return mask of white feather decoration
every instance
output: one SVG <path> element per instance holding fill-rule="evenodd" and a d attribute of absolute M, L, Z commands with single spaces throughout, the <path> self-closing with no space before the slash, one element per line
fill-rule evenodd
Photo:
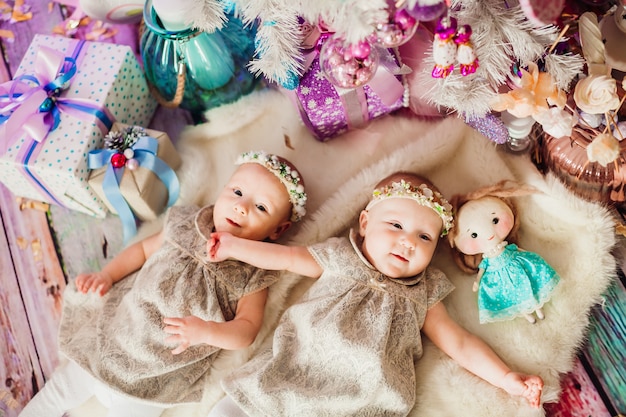
<path fill-rule="evenodd" d="M 431 103 L 445 107 L 465 117 L 481 117 L 491 111 L 488 104 L 500 86 L 506 83 L 509 78 L 512 65 L 517 62 L 524 63 L 540 59 L 547 49 L 558 37 L 558 28 L 554 26 L 535 28 L 527 21 L 519 6 L 508 7 L 500 0 L 455 0 L 451 6 L 451 15 L 457 19 L 459 25 L 468 24 L 472 27 L 471 41 L 479 61 L 479 66 L 475 74 L 463 77 L 456 72 L 444 79 L 437 79 L 434 86 L 428 90 L 426 97 Z M 432 62 L 432 56 L 425 61 Z"/>
<path fill-rule="evenodd" d="M 480 65 L 475 74 L 465 77 L 455 72 L 444 79 L 432 79 L 429 74 L 419 74 L 425 91 L 424 98 L 431 103 L 467 117 L 481 117 L 490 111 L 488 104 L 500 87 L 509 80 L 512 65 L 517 62 L 522 64 L 539 60 L 558 36 L 558 28 L 552 25 L 536 28 L 527 19 L 517 3 L 498 0 L 452 0 L 450 12 L 458 21 L 458 25 L 469 24 L 473 32 L 471 41 Z M 355 43 L 366 38 L 372 34 L 377 23 L 388 21 L 389 3 L 384 0 L 232 0 L 238 14 L 246 24 L 258 23 L 255 58 L 248 65 L 252 72 L 283 85 L 302 73 L 302 58 L 299 17 L 312 24 L 322 23 L 350 43 Z M 579 55 L 557 55 L 549 54 L 546 58 L 546 66 L 559 88 L 566 89 L 575 75 L 580 71 L 582 63 Z M 196 2 L 194 26 L 209 31 L 221 27 L 225 18 L 221 2 L 216 0 L 202 0 Z M 426 65 L 434 65 L 431 49 L 424 57 Z M 418 0 L 404 0 L 404 6 L 414 7 Z M 441 0 L 421 0 L 434 3 Z"/>
<path fill-rule="evenodd" d="M 339 0 L 311 1 L 305 0 L 301 2 L 303 12 L 302 16 L 306 19 L 312 22 L 322 21 L 339 35 L 345 38 L 346 42 L 351 43 L 356 43 L 368 37 L 374 31 L 376 23 L 388 20 L 388 4 L 386 0 L 349 0 L 343 1 Z M 303 9 L 311 8 L 307 10 Z"/>
<path fill-rule="evenodd" d="M 576 76 L 583 73 L 585 62 L 584 58 L 578 54 L 565 54 L 561 55 L 553 54 L 548 54 L 545 58 L 545 63 L 546 71 L 551 74 L 557 87 L 558 88 L 567 92 L 569 91 L 573 81 Z"/>
<path fill-rule="evenodd" d="M 252 60 L 249 66 L 251 72 L 258 74 L 262 74 L 268 79 L 277 82 L 282 85 L 289 81 L 294 75 L 301 75 L 302 67 L 300 48 L 299 48 L 301 40 L 298 34 L 298 25 L 297 16 L 291 15 L 278 18 L 264 17 L 257 32 L 256 58 Z"/>
<path fill-rule="evenodd" d="M 222 2 L 218 0 L 203 0 L 201 1 L 193 1 L 193 6 L 190 10 L 190 18 L 192 26 L 193 27 L 203 31 L 211 33 L 218 29 L 222 28 L 227 19 L 224 11 Z"/>
<path fill-rule="evenodd" d="M 249 64 L 250 71 L 258 75 L 262 75 L 269 80 L 277 82 L 283 85 L 295 74 L 300 74 L 302 67 L 301 61 L 299 27 L 296 11 L 293 2 L 278 0 L 239 0 L 238 5 L 245 22 L 250 24 L 256 21 L 259 25 L 256 36 L 256 50 L 255 57 Z"/>
<path fill-rule="evenodd" d="M 240 0 L 236 3 L 246 22 L 251 22 L 258 18 L 260 25 L 257 34 L 256 58 L 250 63 L 250 70 L 257 74 L 262 74 L 268 79 L 282 84 L 294 74 L 301 74 L 302 70 L 298 16 L 313 24 L 322 22 L 343 37 L 350 43 L 355 43 L 366 38 L 374 31 L 375 24 L 388 18 L 388 3 L 384 0 L 354 0 L 346 1 L 336 0 L 302 1 L 260 0 Z"/>

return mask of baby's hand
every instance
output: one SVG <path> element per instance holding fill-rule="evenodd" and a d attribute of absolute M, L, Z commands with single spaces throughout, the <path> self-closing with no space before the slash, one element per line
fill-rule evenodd
<path fill-rule="evenodd" d="M 100 272 L 88 273 L 79 274 L 74 281 L 78 290 L 83 293 L 94 292 L 101 296 L 105 295 L 109 291 L 113 284 L 112 278 L 106 273 Z"/>
<path fill-rule="evenodd" d="M 510 371 L 504 378 L 502 382 L 502 388 L 510 394 L 512 395 L 524 397 L 533 408 L 540 408 L 540 400 L 543 387 L 544 384 L 542 379 L 538 376 L 532 375 L 527 375 Z"/>
<path fill-rule="evenodd" d="M 188 316 L 181 318 L 164 318 L 163 320 L 166 325 L 164 328 L 165 333 L 172 334 L 165 339 L 165 343 L 179 344 L 176 348 L 172 350 L 172 354 L 176 355 L 182 353 L 190 346 L 203 343 L 203 335 L 207 328 L 207 322 L 196 316 Z"/>
<path fill-rule="evenodd" d="M 227 252 L 228 247 L 230 242 L 233 237 L 230 233 L 224 232 L 215 232 L 210 235 L 211 236 L 207 243 L 207 257 L 209 261 L 214 262 L 220 262 L 225 260 L 230 257 Z"/>

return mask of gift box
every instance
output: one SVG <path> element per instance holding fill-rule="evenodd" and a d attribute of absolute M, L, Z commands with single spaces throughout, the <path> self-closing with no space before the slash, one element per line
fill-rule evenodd
<path fill-rule="evenodd" d="M 305 124 L 318 140 L 326 141 L 351 129 L 365 127 L 371 120 L 387 114 L 405 106 L 404 99 L 406 86 L 404 82 L 404 74 L 411 71 L 406 67 L 401 65 L 393 50 L 379 48 L 380 63 L 372 80 L 361 87 L 346 89 L 335 86 L 326 77 L 320 67 L 319 57 L 315 56 L 300 80 L 298 87 L 289 93 L 294 101 Z"/>
<path fill-rule="evenodd" d="M 130 47 L 106 43 L 92 42 L 57 36 L 35 35 L 12 80 L 0 86 L 0 179 L 15 195 L 58 205 L 99 217 L 104 217 L 107 211 L 106 206 L 88 185 L 87 155 L 89 151 L 102 147 L 103 138 L 115 121 L 136 125 L 148 125 L 157 104 L 150 94 L 141 68 Z"/>
<path fill-rule="evenodd" d="M 90 151 L 88 165 L 92 170 L 89 176 L 88 183 L 111 212 L 120 216 L 124 229 L 125 241 L 136 233 L 136 220 L 153 220 L 167 208 L 177 201 L 179 190 L 179 184 L 175 171 L 181 165 L 181 160 L 168 135 L 163 132 L 119 123 L 115 123 L 105 138 L 105 149 Z"/>

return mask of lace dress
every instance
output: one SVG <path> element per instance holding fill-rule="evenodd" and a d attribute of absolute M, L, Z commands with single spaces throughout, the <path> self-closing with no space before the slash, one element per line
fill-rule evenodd
<path fill-rule="evenodd" d="M 278 279 L 278 274 L 257 269 L 249 265 L 230 260 L 219 263 L 202 263 L 206 252 L 206 238 L 212 230 L 212 207 L 174 207 L 168 211 L 165 223 L 165 241 L 161 248 L 148 259 L 140 270 L 115 284 L 104 297 L 78 292 L 73 281 L 65 293 L 59 341 L 61 352 L 99 380 L 119 393 L 165 405 L 200 401 L 205 380 L 219 349 L 208 345 L 192 346 L 178 356 L 170 352 L 174 347 L 163 342 L 168 335 L 163 330 L 163 318 L 195 315 L 205 320 L 226 321 L 234 318 L 238 301 L 243 296 L 266 288 Z"/>
<path fill-rule="evenodd" d="M 251 416 L 291 417 L 324 416 L 406 416 L 414 405 L 416 388 L 415 363 L 423 354 L 420 332 L 427 310 L 446 296 L 454 288 L 441 271 L 430 267 L 417 277 L 402 279 L 391 279 L 376 271 L 364 258 L 352 239 L 352 244 L 347 238 L 331 238 L 325 242 L 311 246 L 309 251 L 324 270 L 322 275 L 298 302 L 286 310 L 275 332 L 272 348 L 257 356 L 227 377 L 222 384 L 226 392 Z"/>
<path fill-rule="evenodd" d="M 512 319 L 516 317 L 531 313 L 541 307 L 549 300 L 560 279 L 555 270 L 539 255 L 533 252 L 519 250 L 516 244 L 507 244 L 500 255 L 492 258 L 484 257 L 478 267 L 485 270 L 479 282 L 478 301 L 479 319 L 481 323 Z"/>

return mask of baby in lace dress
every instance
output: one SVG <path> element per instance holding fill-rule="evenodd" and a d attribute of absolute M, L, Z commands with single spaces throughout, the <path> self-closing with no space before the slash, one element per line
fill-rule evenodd
<path fill-rule="evenodd" d="M 349 238 L 332 238 L 309 247 L 296 247 L 242 240 L 225 233 L 214 233 L 209 244 L 209 259 L 217 261 L 233 257 L 265 269 L 284 269 L 318 279 L 299 301 L 285 311 L 275 332 L 272 347 L 234 371 L 221 382 L 227 394 L 211 411 L 209 417 L 240 416 L 406 416 L 415 404 L 415 363 L 423 354 L 420 330 L 438 347 L 468 370 L 512 395 L 523 396 L 534 407 L 538 407 L 543 383 L 541 378 L 512 371 L 482 340 L 468 332 L 451 319 L 441 301 L 454 288 L 441 271 L 430 266 L 439 238 L 447 233 L 453 225 L 451 207 L 429 181 L 410 173 L 395 173 L 378 184 L 368 205 L 360 214 L 358 233 L 352 230 Z"/>
<path fill-rule="evenodd" d="M 57 370 L 39 393 L 27 405 L 19 417 L 61 417 L 68 410 L 80 405 L 94 394 L 108 407 L 110 417 L 141 416 L 158 417 L 169 405 L 199 402 L 211 366 L 221 349 L 242 349 L 252 343 L 260 330 L 269 286 L 278 279 L 278 275 L 235 260 L 212 263 L 206 261 L 206 244 L 212 232 L 227 232 L 241 238 L 253 240 L 275 240 L 305 214 L 306 195 L 299 174 L 289 162 L 277 156 L 263 152 L 247 152 L 240 156 L 237 168 L 213 205 L 200 208 L 193 206 L 172 206 L 166 215 L 163 230 L 126 248 L 99 272 L 79 275 L 65 293 L 59 341 L 62 354 L 69 359 L 67 365 Z"/>

